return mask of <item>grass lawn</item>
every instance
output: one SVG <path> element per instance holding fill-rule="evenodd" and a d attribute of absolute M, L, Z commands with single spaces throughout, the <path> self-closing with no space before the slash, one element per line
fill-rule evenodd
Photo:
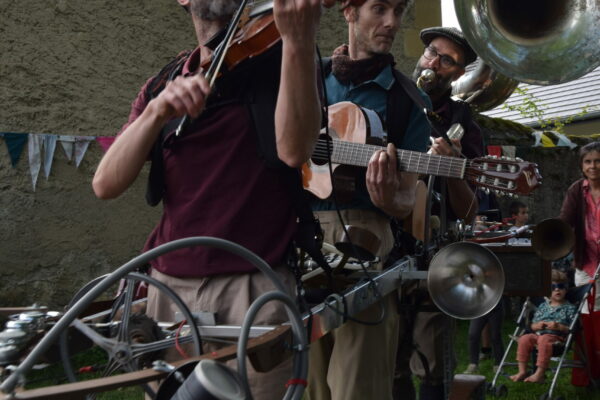
<path fill-rule="evenodd" d="M 516 372 L 516 367 L 509 367 L 503 371 L 505 376 L 501 376 L 496 385 L 503 384 L 508 388 L 508 399 L 517 400 L 535 400 L 548 390 L 551 380 L 551 376 L 548 372 L 546 383 L 542 385 L 521 382 L 513 383 L 507 376 Z M 600 400 L 600 388 L 593 392 L 587 389 L 571 385 L 571 369 L 565 367 L 559 375 L 559 381 L 554 393 L 555 397 L 560 395 L 567 400 Z M 456 373 L 462 373 L 468 365 L 467 340 L 468 321 L 458 321 L 457 325 L 455 349 L 458 362 Z M 29 388 L 44 386 L 64 382 L 62 367 L 54 366 L 31 374 Z M 142 390 L 138 387 L 132 387 L 101 394 L 96 398 L 104 400 L 140 400 L 144 398 Z M 104 352 L 98 349 L 94 349 L 85 353 L 78 355 L 75 361 L 78 365 L 101 365 L 104 361 Z M 493 378 L 492 361 L 488 359 L 480 362 L 479 369 L 479 374 L 484 375 L 487 381 L 491 382 Z M 504 333 L 503 338 L 506 347 L 508 343 L 508 335 L 513 333 L 515 326 L 513 322 L 506 319 L 503 327 Z M 513 345 L 508 361 L 513 362 L 517 346 Z M 490 394 L 485 399 L 495 399 Z"/>

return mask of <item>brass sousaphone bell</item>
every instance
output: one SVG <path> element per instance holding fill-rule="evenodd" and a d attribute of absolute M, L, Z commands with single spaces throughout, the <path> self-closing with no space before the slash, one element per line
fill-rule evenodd
<path fill-rule="evenodd" d="M 575 241 L 575 236 L 571 227 L 565 222 L 556 218 L 550 218 L 543 221 L 536 225 L 533 231 L 532 240 L 532 247 L 539 257 L 545 260 L 556 260 L 565 256 L 571 251 Z"/>
<path fill-rule="evenodd" d="M 453 0 L 458 21 L 466 39 L 479 57 L 478 63 L 453 84 L 452 94 L 470 103 L 477 112 L 489 110 L 503 103 L 511 94 L 520 82 L 539 85 L 552 85 L 574 80 L 593 70 L 600 65 L 600 23 L 600 0 Z"/>
<path fill-rule="evenodd" d="M 498 304 L 504 291 L 505 279 L 503 268 L 501 263 L 494 253 L 479 244 L 468 242 L 456 242 L 445 247 L 435 254 L 430 264 L 427 282 L 431 298 L 437 307 L 447 315 L 460 319 L 475 319 L 488 313 Z"/>
<path fill-rule="evenodd" d="M 465 37 L 475 52 L 496 71 L 517 81 L 540 85 L 551 85 L 569 81 L 580 77 L 596 68 L 600 63 L 600 47 L 598 43 L 600 36 L 600 0 L 454 0 L 457 18 Z"/>

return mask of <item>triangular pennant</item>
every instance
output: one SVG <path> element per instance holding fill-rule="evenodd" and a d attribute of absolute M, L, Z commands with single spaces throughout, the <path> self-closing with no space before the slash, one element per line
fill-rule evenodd
<path fill-rule="evenodd" d="M 80 167 L 79 166 L 88 148 L 89 144 L 95 138 L 91 136 L 76 136 L 74 155 L 75 159 L 76 167 Z"/>
<path fill-rule="evenodd" d="M 73 157 L 74 146 L 75 138 L 74 136 L 63 135 L 59 135 L 58 138 L 59 142 L 60 142 L 63 149 L 66 157 L 68 161 L 72 161 Z"/>
<path fill-rule="evenodd" d="M 44 174 L 47 180 L 49 176 L 53 162 L 54 154 L 56 146 L 57 135 L 45 134 L 43 136 L 44 150 L 43 155 L 44 153 Z"/>
<path fill-rule="evenodd" d="M 41 135 L 35 134 L 29 134 L 28 148 L 29 154 L 29 163 L 33 189 L 35 192 L 38 177 L 41 166 L 41 155 L 42 139 Z"/>
<path fill-rule="evenodd" d="M 96 141 L 99 143 L 102 148 L 105 153 L 112 144 L 115 141 L 116 137 L 112 136 L 108 137 L 96 137 Z"/>
<path fill-rule="evenodd" d="M 512 159 L 515 159 L 516 147 L 512 145 L 503 145 L 502 148 L 502 155 L 503 155 Z"/>
<path fill-rule="evenodd" d="M 7 132 L 3 133 L 11 161 L 12 166 L 15 167 L 22 153 L 25 144 L 28 138 L 28 134 L 20 133 L 10 133 Z"/>
<path fill-rule="evenodd" d="M 497 145 L 488 145 L 487 148 L 488 155 L 500 157 L 502 154 L 502 147 Z"/>

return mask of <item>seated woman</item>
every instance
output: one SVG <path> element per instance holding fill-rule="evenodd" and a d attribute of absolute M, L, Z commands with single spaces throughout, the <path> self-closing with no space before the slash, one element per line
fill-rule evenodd
<path fill-rule="evenodd" d="M 522 335 L 519 339 L 517 351 L 518 373 L 509 378 L 515 382 L 520 381 L 542 383 L 552 355 L 552 345 L 557 342 L 563 342 L 568 332 L 570 324 L 577 312 L 576 306 L 568 302 L 565 297 L 567 292 L 567 278 L 565 274 L 556 270 L 552 270 L 552 293 L 550 299 L 539 306 L 535 313 L 531 326 L 532 333 Z M 531 376 L 527 377 L 527 364 L 529 356 L 535 345 L 537 345 L 538 352 L 536 365 L 537 369 Z"/>

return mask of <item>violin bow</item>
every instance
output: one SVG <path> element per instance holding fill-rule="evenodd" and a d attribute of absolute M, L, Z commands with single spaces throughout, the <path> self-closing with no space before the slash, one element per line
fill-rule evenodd
<path fill-rule="evenodd" d="M 246 7 L 248 0 L 242 0 L 242 1 L 234 16 L 228 26 L 226 34 L 222 41 L 217 47 L 212 61 L 205 75 L 209 83 L 210 88 L 212 88 L 224 60 L 225 56 L 234 36 L 240 20 Z M 190 121 L 190 117 L 186 114 L 180 122 L 176 130 L 175 135 L 179 137 L 183 129 L 187 126 Z"/>

